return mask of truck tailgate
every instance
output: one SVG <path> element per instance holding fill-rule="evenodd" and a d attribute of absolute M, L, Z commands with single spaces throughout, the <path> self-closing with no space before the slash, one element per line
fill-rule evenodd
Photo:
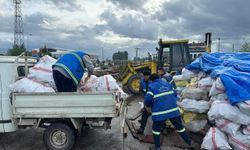
<path fill-rule="evenodd" d="M 83 93 L 85 94 L 77 93 L 14 93 L 12 99 L 13 109 L 13 113 L 14 117 L 19 118 L 76 118 L 109 117 L 116 117 L 115 99 L 115 95 L 112 93 Z"/>

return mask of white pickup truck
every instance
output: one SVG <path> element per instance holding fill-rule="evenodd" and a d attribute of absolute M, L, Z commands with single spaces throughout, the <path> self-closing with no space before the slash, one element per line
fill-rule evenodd
<path fill-rule="evenodd" d="M 43 139 L 45 145 L 48 150 L 70 150 L 74 145 L 76 140 L 77 131 L 80 131 L 83 126 L 101 127 L 107 129 L 108 122 L 112 118 L 118 115 L 116 108 L 115 95 L 112 93 L 86 93 L 82 94 L 78 93 L 11 93 L 8 86 L 13 83 L 27 72 L 29 66 L 34 65 L 35 61 L 34 60 L 24 59 L 16 57 L 4 56 L 0 56 L 0 128 L 0 132 L 12 132 L 17 130 L 20 128 L 32 127 L 36 128 L 41 127 L 45 128 Z M 121 110 L 125 110 L 123 106 Z M 122 120 L 123 124 L 124 126 L 124 120 Z"/>

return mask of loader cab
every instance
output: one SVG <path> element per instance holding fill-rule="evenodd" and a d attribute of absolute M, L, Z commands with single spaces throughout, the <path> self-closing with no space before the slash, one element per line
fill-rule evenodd
<path fill-rule="evenodd" d="M 22 76 L 25 75 L 25 70 L 22 70 L 27 66 L 26 68 L 35 64 L 36 60 L 32 59 L 28 59 L 26 62 L 25 59 L 16 57 L 17 56 L 0 56 L 0 104 L 1 102 L 0 109 L 0 133 L 5 132 L 10 132 L 14 131 L 18 128 L 17 127 L 12 117 L 12 108 L 10 98 L 10 94 L 11 92 L 8 85 L 12 84 L 18 79 Z"/>
<path fill-rule="evenodd" d="M 188 40 L 181 40 L 165 41 L 161 39 L 160 40 L 158 44 L 159 44 L 159 48 L 156 48 L 158 56 L 157 65 L 158 69 L 160 67 L 164 67 L 169 73 L 173 72 L 172 74 L 177 71 L 179 71 L 188 64 L 190 63 L 190 55 L 188 47 Z"/>

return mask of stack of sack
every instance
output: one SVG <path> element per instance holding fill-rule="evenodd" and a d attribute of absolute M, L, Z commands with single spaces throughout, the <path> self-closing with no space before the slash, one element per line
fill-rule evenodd
<path fill-rule="evenodd" d="M 21 79 L 10 85 L 9 87 L 12 92 L 26 92 L 24 93 L 33 92 L 55 92 L 55 86 L 52 73 L 52 65 L 55 64 L 56 61 L 57 60 L 47 55 L 40 59 L 38 63 L 36 63 L 33 67 L 29 69 L 29 73 L 27 77 Z"/>
<path fill-rule="evenodd" d="M 184 110 L 183 115 L 182 115 L 185 126 L 187 129 L 193 132 L 198 132 L 205 128 L 207 124 L 207 113 L 210 107 L 209 101 L 208 94 L 209 91 L 212 86 L 212 78 L 208 77 L 202 73 L 196 73 L 188 70 L 184 68 L 181 75 L 178 75 L 174 76 L 174 80 L 178 82 L 179 82 L 181 78 L 183 83 L 186 82 L 187 84 L 183 88 L 180 95 L 180 102 L 178 102 L 179 107 L 183 110 Z"/>
<path fill-rule="evenodd" d="M 126 100 L 128 97 L 128 96 L 122 89 L 118 84 L 116 80 L 110 75 L 106 75 L 98 77 L 92 74 L 86 82 L 84 82 L 87 76 L 87 74 L 86 72 L 83 76 L 82 81 L 78 89 L 78 91 L 83 92 L 99 92 L 97 93 L 104 92 L 115 92 L 116 98 L 115 96 L 117 109 L 119 109 L 122 100 Z"/>
<path fill-rule="evenodd" d="M 186 123 L 186 128 L 194 132 L 199 131 L 203 126 L 203 122 L 205 125 L 205 120 L 199 119 L 199 121 L 195 118 L 190 118 L 188 123 L 185 122 L 185 112 L 202 113 L 207 116 L 207 121 L 209 121 L 211 126 L 203 140 L 201 148 L 210 150 L 217 149 L 250 150 L 250 80 L 249 82 L 250 74 L 250 53 L 212 53 L 210 54 L 205 54 L 186 67 L 187 69 L 195 74 L 196 82 L 191 83 L 191 79 L 186 79 L 190 83 L 181 91 L 181 102 L 179 102 L 179 106 L 184 110 L 184 123 Z"/>
<path fill-rule="evenodd" d="M 28 93 L 47 92 L 54 92 L 56 91 L 56 87 L 54 81 L 52 71 L 52 65 L 56 63 L 57 60 L 47 55 L 41 58 L 40 58 L 39 62 L 29 69 L 29 73 L 28 76 L 16 81 L 16 82 L 10 85 L 9 87 L 12 92 Z M 111 91 L 116 93 L 116 99 L 117 103 L 122 100 L 123 100 L 127 99 L 128 95 L 123 91 L 117 83 L 115 79 L 110 75 L 106 75 L 99 77 L 92 75 L 86 83 L 83 82 L 87 76 L 87 73 L 85 73 L 82 78 L 82 80 L 79 88 L 79 92 L 106 92 Z"/>
<path fill-rule="evenodd" d="M 174 76 L 173 79 L 175 82 L 177 89 L 176 88 L 177 92 L 177 94 L 179 97 L 181 93 L 184 88 L 188 85 L 190 80 L 194 77 L 195 77 L 195 73 L 192 73 L 194 72 L 188 70 L 184 68 L 182 71 L 182 74 L 180 75 Z"/>

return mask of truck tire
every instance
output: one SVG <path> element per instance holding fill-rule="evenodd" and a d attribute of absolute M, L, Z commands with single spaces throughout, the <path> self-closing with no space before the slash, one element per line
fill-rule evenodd
<path fill-rule="evenodd" d="M 128 81 L 127 86 L 129 90 L 132 94 L 137 95 L 139 94 L 140 82 L 140 81 L 142 77 L 142 75 L 138 73 L 133 75 L 128 79 Z"/>
<path fill-rule="evenodd" d="M 66 124 L 62 123 L 54 123 L 45 129 L 43 136 L 43 140 L 45 145 L 48 150 L 71 150 L 73 147 L 75 143 L 76 135 L 71 127 Z"/>

